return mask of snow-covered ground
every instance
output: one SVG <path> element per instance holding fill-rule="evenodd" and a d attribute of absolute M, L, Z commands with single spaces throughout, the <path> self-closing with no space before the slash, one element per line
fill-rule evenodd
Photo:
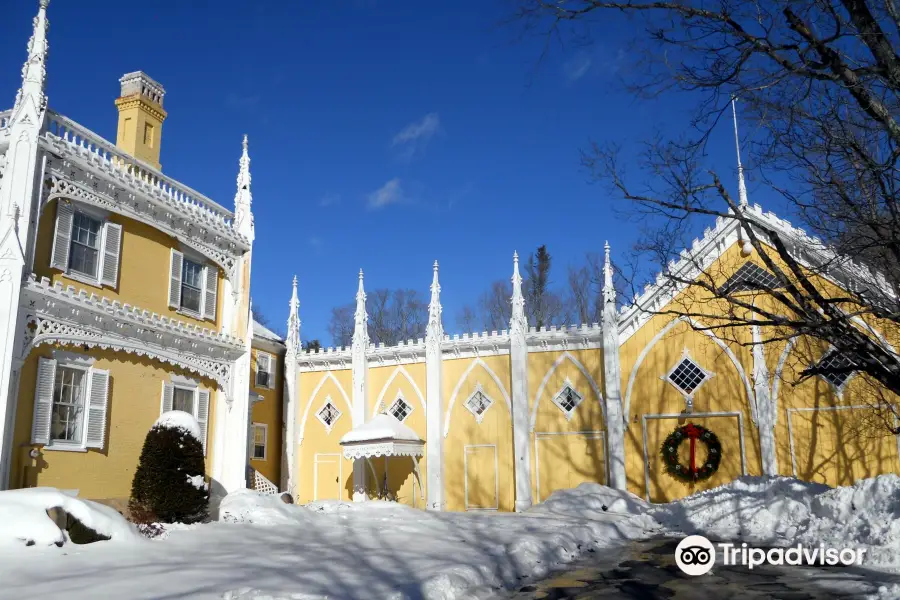
<path fill-rule="evenodd" d="M 786 478 L 746 478 L 668 505 L 650 505 L 632 495 L 591 483 L 556 493 L 544 503 L 523 514 L 426 512 L 387 502 L 350 503 L 322 502 L 301 507 L 283 504 L 278 498 L 245 490 L 228 496 L 221 505 L 219 523 L 169 526 L 162 539 L 147 540 L 131 535 L 128 524 L 103 510 L 87 515 L 101 532 L 113 532 L 112 540 L 79 546 L 73 544 L 23 547 L 21 529 L 7 525 L 24 509 L 34 519 L 57 498 L 32 490 L 0 494 L 0 597 L 133 598 L 319 599 L 477 599 L 543 576 L 590 551 L 615 552 L 615 545 L 662 534 L 701 533 L 720 539 L 781 544 L 833 542 L 841 546 L 866 545 L 878 566 L 898 568 L 900 549 L 900 477 L 884 476 L 835 490 Z M 22 501 L 30 492 L 36 498 Z M 74 501 L 90 508 L 93 503 Z"/>

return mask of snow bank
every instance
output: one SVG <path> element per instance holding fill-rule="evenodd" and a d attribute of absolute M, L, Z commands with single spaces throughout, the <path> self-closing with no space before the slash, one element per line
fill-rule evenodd
<path fill-rule="evenodd" d="M 174 410 L 163 413 L 158 419 L 152 427 L 171 428 L 178 428 L 185 431 L 196 439 L 202 442 L 200 428 L 196 419 L 190 414 L 183 411 Z"/>
<path fill-rule="evenodd" d="M 559 490 L 553 493 L 543 502 L 531 508 L 528 512 L 589 519 L 595 519 L 602 515 L 610 513 L 633 515 L 645 514 L 650 507 L 648 503 L 635 495 L 623 490 L 618 490 L 595 483 L 583 483 L 576 488 Z"/>
<path fill-rule="evenodd" d="M 832 489 L 827 486 L 784 477 L 742 477 L 730 483 L 671 503 L 652 506 L 648 513 L 671 531 L 702 535 L 717 540 L 788 546 L 799 544 L 813 546 L 867 548 L 865 565 L 892 568 L 900 568 L 900 477 L 890 474 L 862 480 L 851 486 Z"/>
<path fill-rule="evenodd" d="M 219 505 L 219 520 L 232 523 L 251 523 L 261 525 L 294 525 L 306 523 L 309 518 L 309 511 L 303 507 L 284 503 L 278 495 L 263 494 L 254 490 L 246 489 L 241 489 L 228 494 Z"/>
<path fill-rule="evenodd" d="M 54 545 L 61 546 L 69 541 L 68 537 L 47 514 L 47 509 L 60 508 L 73 517 L 86 527 L 117 542 L 142 539 L 136 528 L 112 508 L 93 502 L 71 497 L 54 488 L 32 488 L 0 492 L 0 546 L 47 546 Z"/>

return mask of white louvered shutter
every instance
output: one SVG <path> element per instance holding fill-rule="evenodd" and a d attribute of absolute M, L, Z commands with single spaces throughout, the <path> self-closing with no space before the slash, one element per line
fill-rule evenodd
<path fill-rule="evenodd" d="M 169 306 L 173 308 L 180 308 L 181 304 L 182 279 L 183 261 L 183 254 L 176 250 L 172 249 L 170 261 L 170 278 L 168 295 L 169 299 Z"/>
<path fill-rule="evenodd" d="M 86 434 L 86 447 L 102 449 L 104 447 L 108 407 L 109 371 L 90 369 L 90 388 L 88 396 L 88 402 Z"/>
<path fill-rule="evenodd" d="M 170 412 L 173 408 L 174 390 L 174 386 L 172 383 L 163 381 L 163 384 L 161 406 L 161 413 Z"/>
<path fill-rule="evenodd" d="M 49 444 L 51 418 L 57 362 L 53 359 L 39 358 L 38 363 L 31 442 L 35 444 Z"/>
<path fill-rule="evenodd" d="M 205 269 L 206 279 L 205 286 L 203 314 L 205 319 L 215 320 L 216 316 L 217 293 L 218 281 L 218 268 L 212 265 L 207 265 Z"/>
<path fill-rule="evenodd" d="M 106 222 L 104 226 L 105 231 L 102 263 L 101 272 L 101 284 L 115 288 L 117 284 L 119 270 L 120 254 L 122 235 L 122 226 L 118 224 Z"/>
<path fill-rule="evenodd" d="M 57 204 L 56 227 L 50 264 L 51 267 L 65 271 L 68 267 L 71 241 L 71 233 L 74 217 L 74 209 L 72 204 L 62 199 L 58 199 Z"/>
<path fill-rule="evenodd" d="M 199 425 L 201 436 L 201 441 L 203 446 L 204 454 L 206 454 L 207 438 L 207 428 L 210 396 L 210 392 L 206 390 L 198 390 L 198 401 L 197 420 Z"/>

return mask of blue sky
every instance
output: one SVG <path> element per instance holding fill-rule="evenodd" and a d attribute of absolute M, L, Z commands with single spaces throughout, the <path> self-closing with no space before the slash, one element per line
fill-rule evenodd
<path fill-rule="evenodd" d="M 119 76 L 143 69 L 167 89 L 161 160 L 165 172 L 232 209 L 241 135 L 249 134 L 256 229 L 252 283 L 253 299 L 278 329 L 284 327 L 292 275 L 299 277 L 303 337 L 330 342 L 327 327 L 331 307 L 353 300 L 359 267 L 365 270 L 367 287 L 411 287 L 427 293 L 433 260 L 440 260 L 446 330 L 454 330 L 458 308 L 473 301 L 493 280 L 510 276 L 514 249 L 523 255 L 546 243 L 555 260 L 555 282 L 563 284 L 566 264 L 582 262 L 585 252 L 600 250 L 608 238 L 616 255 L 625 256 L 639 233 L 637 224 L 623 220 L 603 187 L 589 182 L 578 154 L 592 139 L 630 144 L 658 131 L 674 135 L 686 128 L 692 109 L 690 96 L 670 96 L 651 102 L 635 99 L 623 89 L 629 37 L 643 33 L 628 21 L 607 20 L 590 47 L 552 45 L 541 59 L 545 38 L 502 23 L 515 3 L 465 0 L 450 3 L 373 0 L 309 2 L 162 0 L 152 3 L 110 3 L 97 0 L 53 0 L 50 6 L 48 92 L 52 108 L 114 141 Z M 0 105 L 12 106 L 37 0 L 10 3 L 0 24 Z M 729 121 L 717 130 L 710 143 L 711 162 L 725 176 L 734 177 L 734 153 Z"/>

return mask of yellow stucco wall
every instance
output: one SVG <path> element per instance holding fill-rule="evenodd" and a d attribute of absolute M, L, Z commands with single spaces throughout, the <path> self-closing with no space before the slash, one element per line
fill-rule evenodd
<path fill-rule="evenodd" d="M 252 407 L 252 423 L 267 424 L 266 460 L 262 460 L 251 458 L 250 465 L 276 485 L 280 487 L 283 429 L 283 409 L 282 405 L 283 389 L 283 355 L 264 350 L 271 355 L 272 373 L 272 384 L 270 388 L 256 386 L 256 375 L 257 356 L 260 349 L 252 347 L 251 356 L 251 389 L 264 398 Z"/>
<path fill-rule="evenodd" d="M 93 367 L 108 370 L 110 375 L 106 442 L 103 449 L 91 449 L 84 451 L 43 450 L 35 465 L 30 467 L 31 436 L 38 357 L 52 357 L 53 347 L 39 347 L 30 354 L 21 371 L 13 443 L 14 453 L 10 481 L 12 487 L 50 486 L 65 489 L 78 489 L 80 497 L 91 499 L 121 499 L 129 497 L 133 478 L 146 435 L 161 413 L 162 381 L 170 381 L 170 375 L 175 374 L 197 380 L 201 389 L 211 390 L 207 434 L 208 441 L 215 426 L 215 383 L 193 374 L 147 358 L 125 353 L 95 349 L 87 352 L 76 352 L 96 358 Z M 212 463 L 212 444 L 207 443 L 206 469 L 208 474 Z M 60 350 L 75 352 L 74 348 L 66 347 Z"/>
<path fill-rule="evenodd" d="M 445 485 L 446 502 L 449 510 L 486 509 L 509 511 L 514 510 L 514 469 L 512 423 L 509 405 L 510 391 L 510 364 L 508 356 L 445 360 L 443 364 L 443 392 L 447 409 L 445 413 L 445 431 L 449 423 L 448 434 L 444 441 Z M 479 385 L 493 402 L 480 423 L 463 404 L 475 392 Z"/>
<path fill-rule="evenodd" d="M 530 352 L 528 357 L 530 412 L 534 426 L 531 438 L 532 485 L 535 501 L 541 501 L 558 489 L 571 488 L 585 482 L 607 483 L 607 456 L 603 399 L 603 355 L 601 349 L 561 352 Z M 569 419 L 552 400 L 568 383 L 583 399 Z"/>
<path fill-rule="evenodd" d="M 119 279 L 117 288 L 104 287 L 100 288 L 68 277 L 60 271 L 49 267 L 55 229 L 57 201 L 52 201 L 45 208 L 40 220 L 35 256 L 34 271 L 38 278 L 47 277 L 66 286 L 71 285 L 81 289 L 164 316 L 218 331 L 221 321 L 223 298 L 223 275 L 220 268 L 217 301 L 216 321 L 196 319 L 168 307 L 169 276 L 171 248 L 179 249 L 178 241 L 153 227 L 115 213 L 109 214 L 109 221 L 122 225 L 123 229 L 120 257 Z M 246 320 L 242 329 L 246 332 Z"/>
<path fill-rule="evenodd" d="M 296 448 L 298 504 L 315 500 L 352 499 L 352 462 L 343 458 L 342 451 L 339 441 L 344 434 L 352 429 L 351 388 L 351 373 L 348 369 L 339 371 L 305 372 L 298 375 L 298 415 L 297 432 L 304 437 L 302 443 Z M 328 397 L 341 413 L 330 432 L 323 425 L 315 416 L 325 403 Z"/>
<path fill-rule="evenodd" d="M 413 409 L 403 423 L 409 427 L 422 439 L 426 440 L 425 377 L 425 363 L 370 368 L 368 376 L 369 416 L 386 411 L 400 395 Z M 397 495 L 397 501 L 415 507 L 424 507 L 425 482 L 427 481 L 425 458 L 397 457 L 390 458 L 381 457 L 370 459 L 377 489 L 383 492 L 385 488 L 385 471 L 387 475 L 387 490 Z M 418 478 L 415 472 L 418 466 Z"/>

